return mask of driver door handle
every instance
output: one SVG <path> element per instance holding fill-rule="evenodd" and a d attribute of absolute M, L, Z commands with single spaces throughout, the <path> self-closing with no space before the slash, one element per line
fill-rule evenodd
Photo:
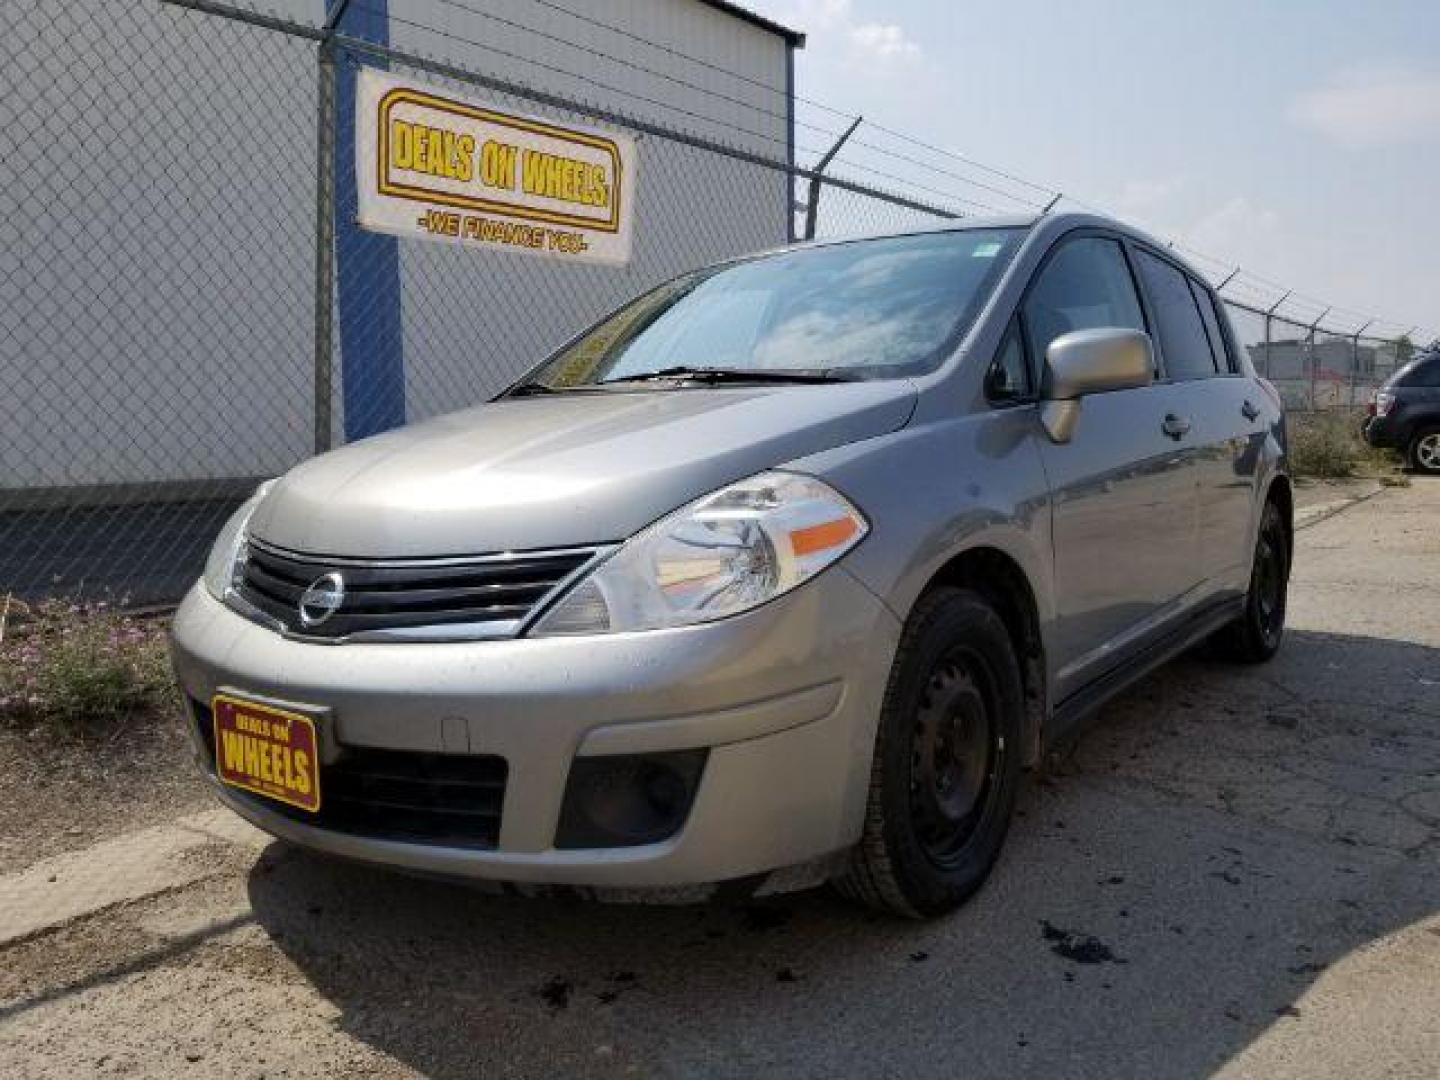
<path fill-rule="evenodd" d="M 1241 412 L 1245 419 L 1252 422 L 1256 420 L 1260 415 L 1260 411 L 1250 400 L 1246 399 L 1241 406 Z"/>
<path fill-rule="evenodd" d="M 1167 414 L 1162 424 L 1162 430 L 1166 435 L 1178 440 L 1187 434 L 1191 428 L 1191 421 L 1187 418 L 1183 418 L 1172 413 Z"/>

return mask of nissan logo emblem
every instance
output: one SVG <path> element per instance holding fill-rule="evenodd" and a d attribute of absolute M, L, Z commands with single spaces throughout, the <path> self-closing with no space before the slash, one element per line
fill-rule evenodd
<path fill-rule="evenodd" d="M 314 628 L 324 623 L 341 608 L 345 597 L 345 587 L 342 575 L 333 571 L 317 579 L 303 592 L 298 605 L 299 616 L 303 628 Z"/>

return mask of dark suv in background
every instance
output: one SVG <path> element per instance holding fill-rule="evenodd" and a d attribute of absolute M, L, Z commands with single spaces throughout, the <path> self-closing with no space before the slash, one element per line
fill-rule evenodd
<path fill-rule="evenodd" d="M 1430 474 L 1440 474 L 1440 348 L 1430 348 L 1400 369 L 1376 391 L 1371 401 L 1363 432 L 1366 441 L 1373 446 L 1403 451 L 1411 468 Z"/>

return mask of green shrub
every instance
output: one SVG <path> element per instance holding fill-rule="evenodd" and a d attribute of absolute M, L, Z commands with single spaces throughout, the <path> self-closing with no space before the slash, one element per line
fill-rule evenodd
<path fill-rule="evenodd" d="M 68 738 L 111 734 L 119 727 L 171 708 L 174 694 L 162 621 L 123 614 L 102 603 L 86 606 L 48 601 L 31 607 L 0 598 L 0 726 L 29 728 L 43 725 Z"/>
<path fill-rule="evenodd" d="M 1366 444 L 1361 434 L 1362 417 L 1355 411 L 1291 412 L 1287 419 L 1291 470 L 1298 477 L 1324 479 L 1348 478 L 1359 474 L 1383 477 L 1387 474 L 1395 474 L 1397 463 L 1393 456 Z"/>
<path fill-rule="evenodd" d="M 1289 454 L 1291 468 L 1296 476 L 1316 478 L 1346 478 L 1354 475 L 1360 462 L 1361 446 L 1359 437 L 1352 429 L 1349 416 L 1342 414 L 1319 413 L 1315 414 L 1291 414 L 1289 421 Z"/>

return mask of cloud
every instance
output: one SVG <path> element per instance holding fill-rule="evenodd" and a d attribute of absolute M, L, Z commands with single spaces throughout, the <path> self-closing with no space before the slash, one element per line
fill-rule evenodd
<path fill-rule="evenodd" d="M 1244 196 L 1235 196 L 1200 216 L 1184 233 L 1185 242 L 1197 250 L 1244 262 L 1252 256 L 1261 256 L 1260 263 L 1267 266 L 1266 253 L 1273 253 L 1281 223 L 1280 215 L 1273 210 L 1256 204 Z"/>
<path fill-rule="evenodd" d="M 920 52 L 919 46 L 908 38 L 902 28 L 894 24 L 867 23 L 849 27 L 848 34 L 851 44 L 863 52 L 870 53 L 884 60 L 917 56 Z"/>
<path fill-rule="evenodd" d="M 1164 232 L 1170 229 L 1175 218 L 1176 205 L 1186 186 L 1184 178 L 1173 177 L 1156 179 L 1146 178 L 1130 178 L 1125 180 L 1113 201 L 1114 212 L 1121 218 L 1151 231 Z"/>
<path fill-rule="evenodd" d="M 789 0 L 776 8 L 775 15 L 782 22 L 795 27 L 818 39 L 830 38 L 841 43 L 849 58 L 885 63 L 919 57 L 921 48 L 899 24 L 859 20 L 855 12 L 852 0 Z"/>
<path fill-rule="evenodd" d="M 1350 149 L 1364 149 L 1434 139 L 1440 129 L 1440 72 L 1423 70 L 1407 65 L 1357 67 L 1340 73 L 1326 85 L 1302 94 L 1291 103 L 1288 114 L 1291 121 Z"/>

